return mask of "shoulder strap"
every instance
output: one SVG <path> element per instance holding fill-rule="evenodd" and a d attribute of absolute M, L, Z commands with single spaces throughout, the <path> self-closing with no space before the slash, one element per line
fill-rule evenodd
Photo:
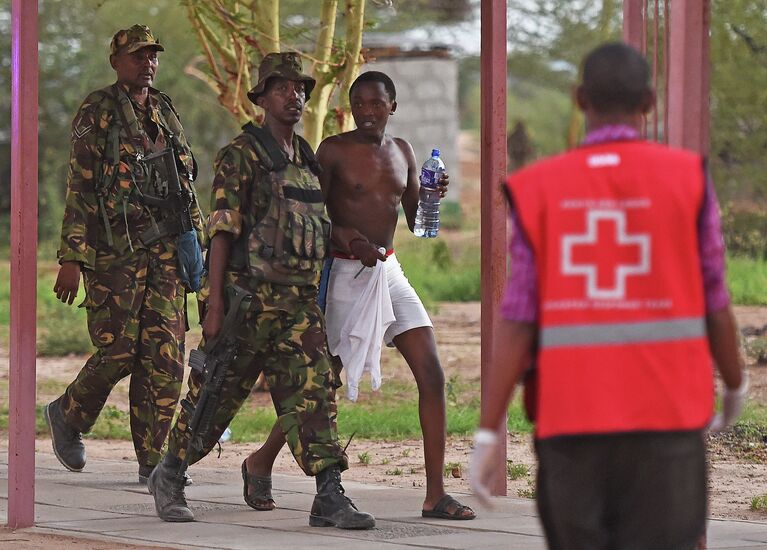
<path fill-rule="evenodd" d="M 268 171 L 280 172 L 287 164 L 287 159 L 274 138 L 269 131 L 261 127 L 255 126 L 252 122 L 248 122 L 242 127 L 243 131 L 254 138 L 267 154 L 266 158 L 262 158 L 262 152 L 257 148 L 255 149 L 260 161 Z"/>
<path fill-rule="evenodd" d="M 311 146 L 302 136 L 296 134 L 299 144 L 300 153 L 303 160 L 314 174 L 314 175 L 319 177 L 321 171 L 321 167 Z"/>
<path fill-rule="evenodd" d="M 139 149 L 140 154 L 145 154 L 142 147 L 140 140 L 134 139 L 138 134 L 138 128 L 139 124 L 135 112 L 132 107 L 131 102 L 127 94 L 119 89 L 117 84 L 112 85 L 113 95 L 117 103 L 117 111 L 127 136 L 134 148 Z"/>
<path fill-rule="evenodd" d="M 170 110 L 180 122 L 180 117 L 172 102 L 171 98 L 165 93 L 156 89 L 159 97 L 159 102 L 161 106 L 161 110 Z"/>
<path fill-rule="evenodd" d="M 255 126 L 252 122 L 248 122 L 241 128 L 247 133 L 254 137 L 267 153 L 268 158 L 261 158 L 260 152 L 257 147 L 256 151 L 262 164 L 270 171 L 279 171 L 285 168 L 288 162 L 283 152 L 270 132 L 264 128 Z M 296 134 L 299 145 L 299 149 L 301 157 L 313 173 L 317 176 L 319 176 L 321 169 L 311 145 L 302 137 Z"/>

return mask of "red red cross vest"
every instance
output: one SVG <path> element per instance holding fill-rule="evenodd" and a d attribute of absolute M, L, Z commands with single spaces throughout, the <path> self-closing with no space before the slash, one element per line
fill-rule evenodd
<path fill-rule="evenodd" d="M 709 422 L 713 406 L 712 362 L 706 338 L 704 293 L 699 258 L 697 223 L 705 192 L 705 177 L 700 156 L 647 142 L 627 141 L 587 146 L 534 165 L 508 178 L 508 186 L 523 229 L 535 254 L 539 295 L 539 340 L 536 438 L 564 435 L 701 429 Z"/>

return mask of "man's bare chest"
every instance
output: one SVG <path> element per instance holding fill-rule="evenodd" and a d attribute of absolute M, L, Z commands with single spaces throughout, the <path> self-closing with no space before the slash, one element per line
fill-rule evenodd
<path fill-rule="evenodd" d="M 342 181 L 346 192 L 352 194 L 358 193 L 394 195 L 398 197 L 402 195 L 407 185 L 408 170 L 406 165 L 389 162 L 381 162 L 359 163 L 354 162 L 336 171 Z"/>

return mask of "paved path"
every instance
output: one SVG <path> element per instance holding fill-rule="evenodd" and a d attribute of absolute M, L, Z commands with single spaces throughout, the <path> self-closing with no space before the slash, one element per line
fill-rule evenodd
<path fill-rule="evenodd" d="M 375 514 L 378 526 L 372 531 L 344 531 L 332 528 L 309 528 L 308 513 L 314 492 L 314 480 L 305 477 L 276 475 L 274 495 L 280 508 L 270 512 L 254 512 L 243 503 L 240 473 L 193 467 L 195 484 L 188 488 L 187 495 L 197 518 L 195 523 L 173 524 L 160 521 L 155 515 L 151 496 L 136 483 L 136 474 L 124 461 L 90 460 L 86 472 L 77 474 L 65 471 L 51 454 L 37 454 L 36 531 L 109 541 L 180 548 L 252 549 L 267 548 L 358 550 L 377 549 L 391 550 L 425 548 L 452 549 L 545 549 L 545 544 L 532 501 L 516 498 L 499 498 L 493 511 L 480 510 L 480 517 L 474 521 L 456 522 L 423 519 L 415 514 L 422 501 L 422 489 L 405 489 L 350 482 L 343 484 L 360 508 Z M 709 549 L 767 549 L 767 522 L 711 520 L 709 524 Z M 5 523 L 7 508 L 7 459 L 2 455 L 0 466 L 0 519 Z M 469 504 L 476 504 L 472 497 L 462 496 Z"/>

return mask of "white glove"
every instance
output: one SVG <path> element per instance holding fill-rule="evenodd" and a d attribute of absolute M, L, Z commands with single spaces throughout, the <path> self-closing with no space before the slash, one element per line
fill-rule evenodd
<path fill-rule="evenodd" d="M 741 385 L 737 389 L 732 389 L 725 387 L 722 397 L 722 410 L 715 415 L 709 426 L 709 432 L 717 432 L 725 430 L 731 427 L 737 420 L 741 414 L 745 404 L 749 383 L 748 372 L 744 371 L 742 377 Z"/>
<path fill-rule="evenodd" d="M 469 486 L 482 505 L 490 507 L 491 490 L 490 485 L 492 479 L 500 466 L 498 462 L 498 450 L 499 440 L 497 432 L 487 429 L 479 429 L 475 432 L 474 441 L 474 448 L 469 463 Z"/>

